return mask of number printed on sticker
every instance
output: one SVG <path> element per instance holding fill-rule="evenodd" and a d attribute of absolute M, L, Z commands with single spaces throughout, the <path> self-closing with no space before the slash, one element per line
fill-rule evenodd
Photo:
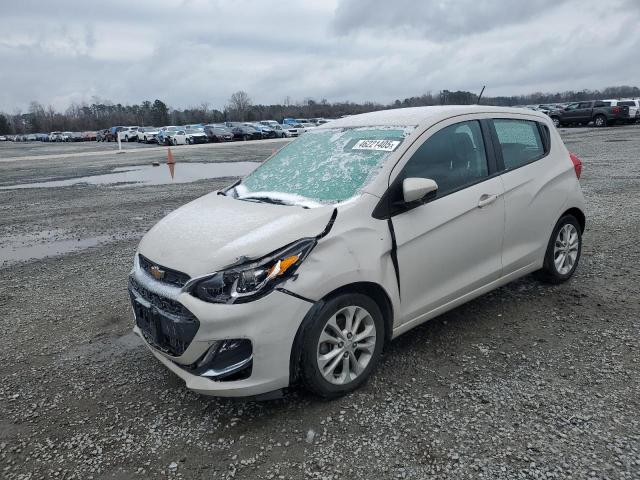
<path fill-rule="evenodd" d="M 366 139 L 357 141 L 352 148 L 352 150 L 365 150 L 386 151 L 391 152 L 395 150 L 401 142 L 396 140 L 373 140 L 375 139 L 367 140 Z"/>

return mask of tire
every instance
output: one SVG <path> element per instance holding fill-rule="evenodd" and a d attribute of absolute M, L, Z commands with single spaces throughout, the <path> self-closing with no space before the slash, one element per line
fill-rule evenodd
<path fill-rule="evenodd" d="M 174 146 L 177 146 L 178 144 L 177 139 L 173 139 L 173 140 L 172 142 Z"/>
<path fill-rule="evenodd" d="M 600 114 L 595 116 L 593 122 L 594 122 L 594 126 L 599 128 L 607 126 L 607 119 L 605 115 Z"/>
<path fill-rule="evenodd" d="M 309 317 L 305 319 L 294 357 L 299 359 L 299 374 L 302 385 L 311 392 L 323 398 L 337 398 L 357 389 L 365 383 L 380 361 L 385 337 L 385 322 L 377 303 L 364 294 L 341 294 L 329 299 Z M 353 330 L 345 333 L 349 325 L 347 317 L 351 318 Z M 320 363 L 327 369 L 326 373 L 321 372 Z M 360 344 L 352 341 L 358 337 L 362 338 Z M 343 331 L 339 332 L 331 325 L 336 326 Z M 345 367 L 349 369 L 348 376 L 345 372 Z M 354 321 L 359 319 L 357 326 Z"/>
<path fill-rule="evenodd" d="M 551 119 L 553 123 L 556 128 L 560 128 L 561 127 L 561 123 L 559 117 L 555 116 L 552 116 Z"/>
<path fill-rule="evenodd" d="M 554 228 L 548 243 L 543 264 L 543 268 L 537 272 L 538 278 L 548 283 L 557 284 L 567 281 L 573 274 L 578 265 L 581 256 L 582 238 L 582 234 L 581 227 L 577 219 L 572 215 L 565 215 L 559 220 Z M 564 258 L 568 258 L 569 262 L 562 261 L 559 267 L 556 260 L 560 261 L 564 253 Z M 575 234 L 575 241 L 572 240 Z"/>
<path fill-rule="evenodd" d="M 244 135 L 243 137 L 243 141 L 247 141 L 249 140 L 249 136 L 248 135 Z"/>

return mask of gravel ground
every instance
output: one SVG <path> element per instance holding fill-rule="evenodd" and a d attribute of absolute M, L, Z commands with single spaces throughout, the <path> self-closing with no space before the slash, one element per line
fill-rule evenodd
<path fill-rule="evenodd" d="M 582 183 L 589 207 L 582 261 L 573 280 L 560 286 L 542 285 L 529 276 L 443 315 L 391 343 L 377 372 L 364 388 L 342 399 L 326 402 L 295 390 L 279 401 L 261 402 L 207 398 L 187 391 L 181 381 L 160 365 L 134 335 L 125 282 L 139 236 L 167 212 L 233 179 L 204 180 L 188 184 L 120 188 L 84 186 L 49 189 L 0 191 L 0 251 L 30 247 L 37 257 L 58 241 L 61 255 L 31 260 L 8 259 L 0 269 L 0 322 L 3 340 L 0 353 L 0 477 L 8 479 L 253 478 L 301 479 L 474 478 L 497 479 L 640 479 L 639 251 L 640 217 L 640 125 L 607 129 L 562 129 L 565 142 L 585 162 Z M 95 145 L 0 145 L 0 186 L 108 172 L 113 167 L 165 159 L 164 148 L 132 145 L 127 155 L 97 150 Z M 281 143 L 253 143 L 174 148 L 177 162 L 260 160 Z M 55 154 L 59 146 L 69 158 L 34 158 L 44 154 Z"/>

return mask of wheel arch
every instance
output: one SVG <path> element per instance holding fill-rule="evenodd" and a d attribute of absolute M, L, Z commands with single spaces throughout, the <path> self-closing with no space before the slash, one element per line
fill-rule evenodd
<path fill-rule="evenodd" d="M 290 385 L 293 385 L 299 379 L 299 374 L 301 351 L 301 345 L 306 331 L 310 326 L 313 318 L 329 299 L 342 294 L 357 293 L 368 296 L 377 304 L 381 311 L 385 327 L 385 345 L 391 341 L 393 330 L 393 322 L 394 318 L 393 305 L 389 296 L 382 286 L 374 282 L 361 281 L 344 285 L 335 289 L 313 304 L 301 323 L 295 336 L 290 355 Z"/>
<path fill-rule="evenodd" d="M 578 207 L 573 207 L 565 211 L 564 211 L 560 217 L 561 218 L 566 215 L 572 215 L 577 219 L 579 224 L 581 228 L 581 233 L 584 233 L 586 225 L 586 217 L 584 213 Z"/>

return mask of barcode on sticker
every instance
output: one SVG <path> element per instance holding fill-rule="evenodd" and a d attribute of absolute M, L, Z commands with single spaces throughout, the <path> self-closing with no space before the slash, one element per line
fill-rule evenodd
<path fill-rule="evenodd" d="M 357 141 L 352 148 L 352 150 L 365 150 L 384 151 L 391 152 L 395 150 L 401 142 L 396 140 L 365 140 L 367 139 Z"/>

